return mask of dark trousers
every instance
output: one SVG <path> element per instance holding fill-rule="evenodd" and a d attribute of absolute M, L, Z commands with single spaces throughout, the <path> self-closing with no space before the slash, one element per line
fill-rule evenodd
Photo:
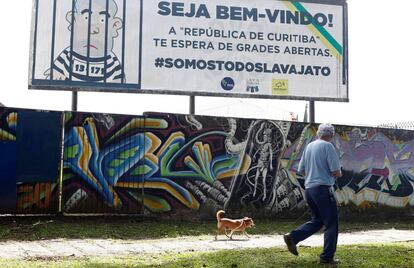
<path fill-rule="evenodd" d="M 324 248 L 320 258 L 327 260 L 332 260 L 336 251 L 338 234 L 338 211 L 335 198 L 329 186 L 317 186 L 305 190 L 305 195 L 307 203 L 310 209 L 311 216 L 311 220 L 302 225 L 290 233 L 290 235 L 294 242 L 297 243 L 304 240 L 320 230 L 322 226 L 325 226 L 324 239 Z"/>

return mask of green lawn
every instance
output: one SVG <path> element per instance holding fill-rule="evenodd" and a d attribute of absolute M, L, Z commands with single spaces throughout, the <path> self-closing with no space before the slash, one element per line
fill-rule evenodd
<path fill-rule="evenodd" d="M 182 222 L 154 221 L 147 220 L 143 222 L 138 218 L 126 218 L 94 217 L 90 218 L 86 217 L 44 218 L 32 218 L 23 217 L 19 218 L 0 218 L 0 241 L 11 240 L 31 240 L 61 238 L 96 238 L 131 239 L 154 238 L 207 235 L 211 235 L 215 232 L 216 224 L 215 219 L 205 222 Z M 363 221 L 340 221 L 340 231 L 343 232 L 394 228 L 399 229 L 414 229 L 414 222 L 410 219 L 397 219 L 394 221 L 391 220 L 387 222 Z M 255 220 L 256 227 L 250 230 L 248 234 L 284 234 L 305 221 L 306 217 L 302 219 L 297 221 L 287 220 Z"/>
<path fill-rule="evenodd" d="M 215 218 L 205 222 L 175 222 L 148 220 L 143 221 L 139 218 L 121 217 L 64 217 L 52 218 L 30 217 L 0 218 L 0 241 L 13 240 L 17 241 L 62 238 L 92 238 L 135 239 L 189 236 L 213 235 L 216 227 Z M 242 267 L 318 267 L 317 260 L 321 248 L 307 248 L 301 247 L 299 258 L 290 254 L 283 248 L 236 250 L 227 250 L 215 252 L 201 252 L 158 254 L 154 255 L 148 254 L 133 255 L 118 257 L 69 258 L 47 258 L 16 260 L 0 259 L 0 267 L 124 267 L 227 267 L 231 268 Z M 340 267 L 414 267 L 414 241 L 405 243 L 398 243 L 344 246 L 338 248 L 337 256 L 342 262 Z M 341 232 L 395 228 L 400 229 L 414 229 L 414 222 L 410 219 L 403 219 L 391 218 L 394 220 L 376 222 L 375 220 L 347 221 L 342 220 L 340 224 Z M 306 220 L 306 216 L 298 220 L 255 220 L 256 227 L 250 230 L 248 234 L 279 234 L 286 233 Z"/>
<path fill-rule="evenodd" d="M 297 257 L 290 254 L 283 248 L 270 248 L 268 249 L 228 250 L 213 252 L 201 252 L 165 254 L 161 254 L 153 255 L 149 254 L 119 257 L 100 257 L 76 259 L 67 258 L 59 259 L 55 259 L 51 258 L 47 259 L 25 260 L 21 261 L 15 260 L 0 260 L 0 267 L 86 267 L 167 267 L 218 267 L 238 268 L 244 267 L 248 268 L 261 267 L 322 267 L 317 262 L 318 255 L 322 248 L 299 248 L 300 256 Z M 341 262 L 340 267 L 365 267 L 369 268 L 382 267 L 414 267 L 414 242 L 406 242 L 408 243 L 381 244 L 342 246 L 338 246 L 337 257 Z"/>

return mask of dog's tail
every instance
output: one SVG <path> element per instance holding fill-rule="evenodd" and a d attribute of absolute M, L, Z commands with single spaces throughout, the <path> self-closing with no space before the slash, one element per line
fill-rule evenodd
<path fill-rule="evenodd" d="M 216 214 L 217 221 L 220 222 L 220 221 L 222 217 L 222 215 L 226 212 L 223 210 L 219 210 Z"/>

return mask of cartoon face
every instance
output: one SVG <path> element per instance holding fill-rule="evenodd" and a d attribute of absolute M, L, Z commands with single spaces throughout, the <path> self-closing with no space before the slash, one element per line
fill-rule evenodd
<path fill-rule="evenodd" d="M 73 51 L 83 56 L 88 56 L 88 49 L 89 51 L 89 56 L 95 58 L 103 57 L 107 55 L 112 51 L 115 37 L 119 35 L 118 31 L 122 26 L 122 20 L 116 16 L 118 8 L 114 0 L 77 0 L 73 15 L 71 11 L 67 14 L 66 19 L 71 25 L 73 20 L 74 37 L 73 42 Z M 105 46 L 106 26 L 107 24 L 107 50 L 105 54 Z"/>

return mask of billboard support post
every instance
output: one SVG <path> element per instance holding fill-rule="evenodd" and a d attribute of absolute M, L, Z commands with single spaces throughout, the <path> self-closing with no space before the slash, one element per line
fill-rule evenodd
<path fill-rule="evenodd" d="M 315 123 L 315 101 L 311 100 L 313 101 L 309 101 L 309 109 L 310 119 L 310 123 Z"/>
<path fill-rule="evenodd" d="M 195 113 L 195 97 L 196 96 L 192 95 L 190 97 L 189 109 L 189 113 L 192 115 L 196 114 Z"/>
<path fill-rule="evenodd" d="M 77 111 L 78 97 L 78 92 L 76 91 L 72 91 L 72 109 L 70 110 L 75 111 Z"/>

